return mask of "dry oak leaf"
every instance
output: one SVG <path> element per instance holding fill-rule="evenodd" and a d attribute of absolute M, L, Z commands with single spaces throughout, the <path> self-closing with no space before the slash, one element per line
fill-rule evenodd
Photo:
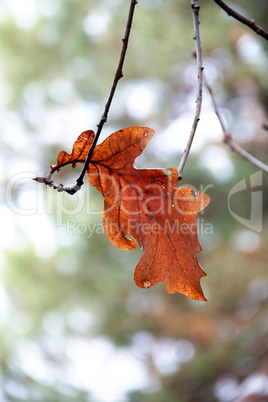
<path fill-rule="evenodd" d="M 94 132 L 92 130 L 88 130 L 83 132 L 79 135 L 77 140 L 73 143 L 73 149 L 71 155 L 64 151 L 60 152 L 57 158 L 57 164 L 51 167 L 51 173 L 56 171 L 60 171 L 65 165 L 72 164 L 72 167 L 75 168 L 78 162 L 84 163 L 95 136 Z"/>
<path fill-rule="evenodd" d="M 102 193 L 104 200 L 103 225 L 107 236 L 113 244 L 122 249 L 131 250 L 136 249 L 136 241 L 142 249 L 143 254 L 136 268 L 134 275 L 135 283 L 142 288 L 149 288 L 161 280 L 170 294 L 177 292 L 181 293 L 193 299 L 206 300 L 200 285 L 200 278 L 206 275 L 197 261 L 196 254 L 202 250 L 198 240 L 196 222 L 197 214 L 208 205 L 210 200 L 208 196 L 192 189 L 187 187 L 174 188 L 178 183 L 178 177 L 177 170 L 173 168 L 167 169 L 168 175 L 161 169 L 136 169 L 133 162 L 142 152 L 154 134 L 154 130 L 147 127 L 129 127 L 112 134 L 99 145 L 95 149 L 90 162 L 88 172 L 88 181 Z M 78 149 L 76 141 L 71 155 L 61 152 L 53 171 L 58 170 L 63 164 L 81 162 L 86 159 L 85 150 L 89 150 L 95 135 L 91 132 L 84 132 L 79 136 Z"/>

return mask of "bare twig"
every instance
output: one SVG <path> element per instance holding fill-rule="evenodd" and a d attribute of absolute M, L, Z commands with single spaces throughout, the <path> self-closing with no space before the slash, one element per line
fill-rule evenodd
<path fill-rule="evenodd" d="M 75 193 L 82 187 L 77 184 L 72 186 L 63 186 L 63 184 L 56 184 L 52 179 L 52 175 L 51 171 L 46 177 L 37 177 L 32 179 L 40 183 L 42 183 L 51 187 L 59 192 L 65 192 L 71 195 L 75 194 Z"/>
<path fill-rule="evenodd" d="M 89 163 L 101 132 L 103 126 L 107 120 L 108 115 L 111 104 L 118 82 L 123 76 L 123 66 L 127 49 L 129 37 L 131 29 L 134 13 L 135 6 L 138 2 L 135 0 L 131 0 L 127 22 L 124 36 L 122 40 L 122 47 L 118 65 L 115 75 L 114 79 L 107 102 L 106 101 L 104 112 L 98 125 L 98 129 L 95 137 L 82 170 L 78 179 L 77 180 L 77 185 L 82 186 L 83 184 L 83 179 L 85 174 L 88 169 Z"/>
<path fill-rule="evenodd" d="M 242 23 L 250 28 L 259 35 L 263 37 L 267 40 L 268 40 L 268 32 L 266 31 L 261 27 L 256 24 L 254 20 L 250 20 L 245 17 L 227 5 L 224 1 L 220 0 L 214 0 L 228 15 L 233 17 Z"/>
<path fill-rule="evenodd" d="M 267 173 L 268 173 L 268 165 L 265 164 L 253 156 L 242 148 L 237 144 L 234 141 L 231 134 L 228 131 L 224 122 L 218 106 L 215 99 L 213 91 L 211 87 L 208 83 L 205 76 L 204 77 L 204 81 L 205 85 L 209 92 L 211 96 L 212 101 L 214 108 L 215 113 L 217 116 L 223 131 L 224 137 L 224 142 L 229 145 L 231 149 L 232 149 L 240 155 L 245 159 L 260 169 Z"/>
<path fill-rule="evenodd" d="M 199 11 L 200 7 L 197 0 L 191 0 L 191 5 L 193 13 L 194 29 L 196 45 L 197 72 L 198 86 L 197 92 L 196 105 L 196 110 L 194 119 L 190 135 L 185 149 L 182 156 L 178 169 L 178 173 L 179 181 L 182 177 L 182 173 L 188 157 L 194 137 L 198 123 L 200 119 L 201 108 L 202 102 L 203 74 L 202 49 L 201 45 L 200 28 Z"/>
<path fill-rule="evenodd" d="M 122 46 L 118 64 L 117 68 L 112 85 L 104 110 L 103 114 L 97 126 L 98 128 L 94 139 L 80 174 L 77 180 L 75 185 L 71 186 L 64 186 L 61 184 L 57 185 L 52 179 L 53 172 L 51 172 L 45 177 L 37 177 L 33 179 L 37 181 L 45 184 L 55 189 L 60 192 L 64 191 L 72 195 L 79 191 L 84 183 L 84 177 L 86 172 L 87 172 L 90 161 L 103 127 L 107 119 L 109 111 L 114 95 L 118 82 L 123 76 L 123 66 L 125 58 L 132 24 L 134 13 L 135 6 L 139 2 L 136 0 L 130 0 L 130 4 L 127 22 L 124 35 L 122 39 Z"/>

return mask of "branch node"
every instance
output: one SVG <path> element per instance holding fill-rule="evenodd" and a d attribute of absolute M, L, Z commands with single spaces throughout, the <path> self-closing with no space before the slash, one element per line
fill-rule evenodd
<path fill-rule="evenodd" d="M 229 144 L 229 143 L 232 138 L 231 134 L 228 132 L 226 132 L 224 136 L 224 140 L 223 140 L 225 144 Z"/>

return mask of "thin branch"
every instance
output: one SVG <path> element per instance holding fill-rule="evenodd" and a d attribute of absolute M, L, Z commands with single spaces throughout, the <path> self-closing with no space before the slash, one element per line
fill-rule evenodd
<path fill-rule="evenodd" d="M 57 185 L 52 179 L 53 172 L 51 172 L 45 177 L 37 177 L 32 179 L 45 184 L 55 189 L 60 192 L 64 191 L 72 195 L 79 191 L 84 183 L 84 177 L 88 169 L 89 164 L 93 153 L 96 146 L 104 124 L 107 120 L 108 115 L 110 108 L 114 95 L 118 82 L 123 76 L 123 67 L 127 49 L 133 19 L 135 6 L 139 2 L 136 0 L 130 0 L 130 4 L 126 26 L 124 35 L 122 39 L 122 46 L 118 64 L 112 85 L 104 110 L 103 114 L 97 126 L 98 128 L 94 139 L 80 174 L 77 180 L 75 185 L 71 186 L 64 186 L 61 184 Z"/>
<path fill-rule="evenodd" d="M 220 112 L 219 108 L 215 99 L 213 91 L 211 87 L 208 83 L 205 76 L 204 77 L 204 83 L 210 94 L 214 108 L 215 113 L 217 116 L 223 131 L 224 137 L 224 142 L 229 145 L 231 149 L 232 149 L 240 155 L 245 159 L 260 169 L 267 173 L 268 173 L 268 165 L 265 164 L 253 156 L 242 148 L 237 144 L 234 141 L 231 134 L 229 133 L 223 120 L 223 118 Z"/>
<path fill-rule="evenodd" d="M 51 187 L 59 192 L 65 192 L 71 195 L 75 194 L 80 188 L 82 187 L 77 184 L 72 186 L 63 186 L 63 184 L 56 184 L 52 179 L 52 174 L 54 173 L 49 172 L 49 174 L 45 177 L 36 177 L 32 179 L 38 182 L 38 183 L 42 183 Z"/>
<path fill-rule="evenodd" d="M 261 27 L 256 24 L 254 20 L 250 20 L 245 17 L 227 5 L 224 1 L 220 0 L 213 0 L 230 16 L 231 16 L 250 28 L 259 35 L 268 40 L 268 32 Z"/>
<path fill-rule="evenodd" d="M 95 137 L 80 175 L 77 180 L 77 185 L 82 186 L 83 184 L 83 179 L 85 174 L 88 169 L 89 163 L 102 130 L 103 126 L 107 120 L 108 114 L 118 82 L 123 76 L 123 66 L 127 49 L 134 13 L 135 6 L 138 2 L 135 0 L 131 0 L 127 22 L 124 36 L 122 40 L 122 47 L 118 65 L 115 75 L 114 79 L 107 102 L 106 101 L 104 112 L 98 125 L 98 129 Z"/>
<path fill-rule="evenodd" d="M 200 117 L 202 102 L 203 77 L 203 73 L 202 50 L 201 43 L 200 28 L 199 11 L 200 7 L 197 0 L 191 0 L 191 5 L 193 14 L 194 28 L 195 37 L 194 38 L 196 42 L 196 48 L 197 70 L 197 78 L 198 82 L 197 87 L 196 110 L 194 119 L 192 127 L 188 141 L 185 149 L 182 156 L 178 169 L 178 176 L 180 181 L 182 177 L 182 173 L 188 157 L 194 137 L 196 130 Z"/>

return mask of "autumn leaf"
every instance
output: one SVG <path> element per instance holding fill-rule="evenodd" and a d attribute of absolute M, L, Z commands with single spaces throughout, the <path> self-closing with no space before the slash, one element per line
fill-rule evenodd
<path fill-rule="evenodd" d="M 141 247 L 143 254 L 136 268 L 134 275 L 135 283 L 142 288 L 149 288 L 161 280 L 170 294 L 179 292 L 193 299 L 206 300 L 200 285 L 200 278 L 206 275 L 197 261 L 196 254 L 202 250 L 198 240 L 196 222 L 197 215 L 209 202 L 209 196 L 187 187 L 174 188 L 178 183 L 178 175 L 176 169 L 170 168 L 167 175 L 162 169 L 136 169 L 133 162 L 142 152 L 155 133 L 152 129 L 145 127 L 129 127 L 112 134 L 96 147 L 92 156 L 87 174 L 89 182 L 101 192 L 104 198 L 103 225 L 107 236 L 114 245 L 123 249 L 132 250 L 136 248 L 136 241 Z M 52 170 L 59 170 L 64 164 L 82 162 L 86 159 L 87 151 L 93 142 L 93 132 L 88 132 L 87 137 L 82 133 L 74 144 L 72 155 L 61 151 L 57 160 L 57 164 Z"/>
<path fill-rule="evenodd" d="M 51 166 L 51 173 L 56 171 L 60 171 L 62 167 L 66 165 L 71 163 L 73 168 L 75 168 L 77 163 L 80 162 L 82 163 L 85 162 L 86 158 L 95 136 L 94 132 L 92 130 L 88 130 L 81 133 L 78 138 L 73 145 L 73 149 L 71 154 L 66 153 L 68 152 L 62 151 L 60 152 L 57 159 L 57 163 L 55 166 Z"/>

